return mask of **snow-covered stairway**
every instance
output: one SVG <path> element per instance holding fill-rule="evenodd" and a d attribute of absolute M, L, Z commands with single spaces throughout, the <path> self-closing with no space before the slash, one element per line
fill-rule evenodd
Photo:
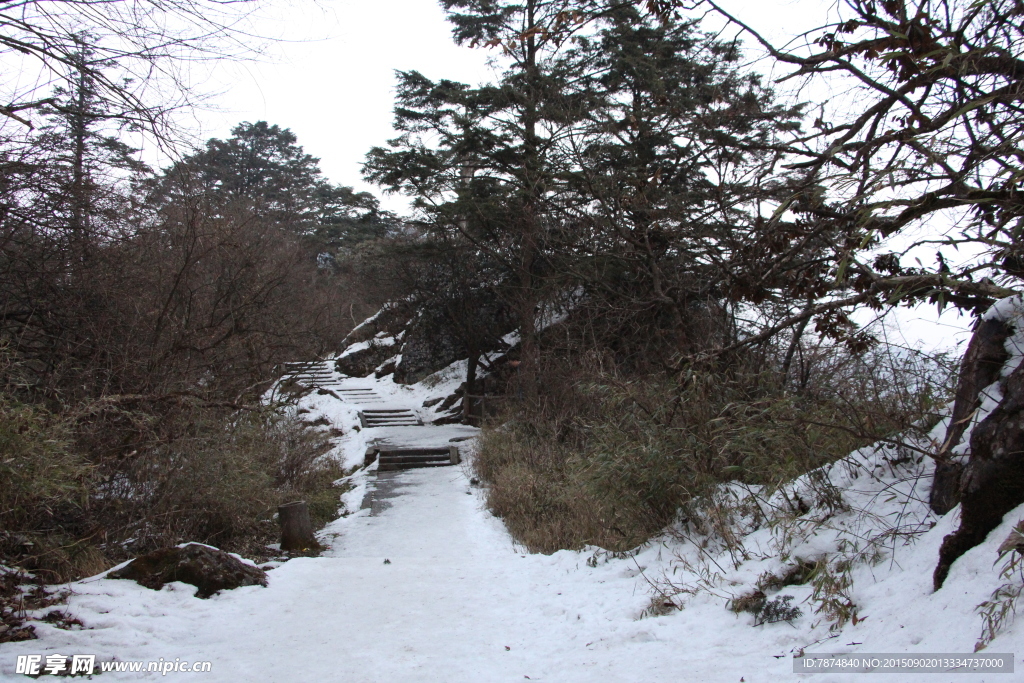
<path fill-rule="evenodd" d="M 359 417 L 363 428 L 380 427 L 411 426 L 418 426 L 423 425 L 413 410 L 405 408 L 381 408 L 377 409 L 365 409 L 359 412 Z"/>
<path fill-rule="evenodd" d="M 318 410 L 309 413 L 310 419 L 321 419 L 332 414 L 344 420 L 358 419 L 359 426 L 352 425 L 348 428 L 356 441 L 348 449 L 351 456 L 359 453 L 366 467 L 378 463 L 370 472 L 384 472 L 417 468 L 430 468 L 459 464 L 461 457 L 456 442 L 473 438 L 479 430 L 463 425 L 425 425 L 417 407 L 425 401 L 422 389 L 396 385 L 393 381 L 375 381 L 371 378 L 350 377 L 337 373 L 331 363 L 289 364 L 287 378 L 322 390 L 304 400 L 318 404 Z M 440 391 L 449 392 L 455 387 L 442 387 Z M 327 417 L 328 421 L 337 422 L 336 418 Z"/>
<path fill-rule="evenodd" d="M 373 389 L 368 387 L 360 387 L 342 386 L 335 389 L 336 393 L 349 402 L 358 404 L 365 403 L 383 403 L 384 399 Z"/>
<path fill-rule="evenodd" d="M 330 363 L 320 362 L 307 362 L 303 363 L 285 363 L 285 378 L 291 380 L 308 387 L 331 387 L 338 383 L 335 372 Z"/>

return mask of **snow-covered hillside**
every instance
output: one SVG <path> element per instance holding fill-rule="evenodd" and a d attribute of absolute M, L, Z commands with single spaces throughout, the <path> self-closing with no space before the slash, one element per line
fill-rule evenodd
<path fill-rule="evenodd" d="M 372 466 L 352 474 L 339 518 L 319 534 L 327 549 L 322 556 L 272 563 L 268 587 L 245 587 L 200 601 L 191 586 L 172 583 L 160 591 L 100 576 L 72 584 L 67 610 L 84 623 L 84 629 L 64 630 L 39 622 L 39 640 L 5 645 L 0 654 L 0 675 L 13 679 L 16 654 L 96 654 L 101 661 L 210 661 L 211 673 L 171 673 L 167 677 L 209 681 L 670 681 L 747 682 L 809 679 L 820 682 L 861 680 L 853 673 L 794 674 L 798 659 L 833 653 L 972 653 L 983 631 L 983 617 L 977 607 L 1018 576 L 1002 577 L 998 548 L 1024 516 L 1024 506 L 1013 511 L 985 542 L 956 561 L 942 590 L 932 592 L 932 576 L 942 539 L 956 527 L 958 509 L 936 518 L 926 502 L 933 462 L 922 453 L 933 446 L 925 441 L 875 445 L 771 492 L 732 484 L 663 534 L 630 554 L 614 555 L 596 548 L 545 556 L 525 553 L 485 508 L 485 494 L 471 474 L 474 428 L 459 426 L 358 429 L 358 406 L 341 398 L 343 388 L 373 390 L 384 404 L 417 408 L 452 391 L 462 379 L 458 364 L 413 386 L 402 386 L 385 379 L 338 377 L 332 389 L 306 394 L 296 408 L 311 420 L 342 431 L 332 455 L 350 466 L 361 465 L 366 446 L 373 441 L 459 443 L 466 459 L 461 466 L 392 473 L 378 480 Z M 1017 672 L 1024 671 L 1024 626 L 1009 616 L 983 653 L 1014 653 Z M 1021 674 L 951 672 L 939 675 L 876 672 L 871 681 L 1010 681 Z M 103 680 L 156 680 L 158 673 L 105 673 Z M 945 421 L 927 437 L 937 442 L 945 438 Z"/>

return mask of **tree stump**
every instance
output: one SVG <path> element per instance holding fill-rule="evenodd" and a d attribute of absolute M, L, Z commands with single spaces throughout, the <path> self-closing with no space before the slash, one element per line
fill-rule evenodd
<path fill-rule="evenodd" d="M 320 545 L 316 541 L 306 501 L 296 501 L 278 506 L 279 519 L 282 531 L 281 542 L 282 551 L 297 552 L 319 549 Z"/>

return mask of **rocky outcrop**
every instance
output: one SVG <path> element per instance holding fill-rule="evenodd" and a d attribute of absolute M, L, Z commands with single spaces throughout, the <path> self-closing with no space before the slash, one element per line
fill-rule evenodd
<path fill-rule="evenodd" d="M 350 332 L 342 342 L 342 349 L 361 342 L 368 342 L 373 339 L 382 336 L 394 336 L 398 334 L 407 326 L 414 311 L 410 302 L 393 302 L 385 305 L 377 313 L 361 323 Z"/>
<path fill-rule="evenodd" d="M 1012 330 L 1003 320 L 993 318 L 981 322 L 973 335 L 961 365 L 954 406 L 945 442 L 938 456 L 929 501 L 932 510 L 938 514 L 945 514 L 960 502 L 960 490 L 964 464 L 952 454 L 952 450 L 960 444 L 972 418 L 981 403 L 980 392 L 986 387 L 998 380 L 1002 368 L 1009 356 L 1004 345 Z"/>
<path fill-rule="evenodd" d="M 465 358 L 468 354 L 465 345 L 443 325 L 434 325 L 428 320 L 422 317 L 413 322 L 405 336 L 400 359 L 393 369 L 395 381 L 402 384 L 412 384 L 419 381 L 425 377 L 446 367 L 455 361 Z"/>
<path fill-rule="evenodd" d="M 970 438 L 970 457 L 963 469 L 958 490 L 961 509 L 960 527 L 944 539 L 933 579 L 936 590 L 942 586 L 953 562 L 984 540 L 988 533 L 1001 523 L 1005 514 L 1024 502 L 1024 364 L 1020 364 L 1008 377 L 1003 387 L 1003 398 L 999 405 L 973 429 Z M 1005 333 L 1011 332 L 1008 325 Z"/>
<path fill-rule="evenodd" d="M 413 384 L 459 360 L 467 358 L 470 354 L 470 345 L 474 345 L 479 353 L 505 349 L 505 345 L 496 334 L 505 334 L 513 328 L 502 307 L 496 304 L 481 305 L 474 312 L 473 325 L 464 325 L 461 334 L 455 332 L 443 308 L 425 306 L 413 311 L 413 301 L 391 303 L 355 329 L 344 341 L 345 349 L 335 362 L 336 371 L 354 377 L 367 377 L 372 374 L 379 378 L 393 373 L 396 383 Z"/>
<path fill-rule="evenodd" d="M 395 356 L 399 347 L 394 337 L 374 338 L 367 342 L 360 342 L 335 360 L 335 367 L 338 372 L 353 377 L 366 377 Z"/>
<path fill-rule="evenodd" d="M 384 366 L 392 364 L 400 350 L 412 313 L 409 302 L 395 302 L 385 306 L 376 314 L 352 330 L 342 343 L 344 351 L 335 361 L 335 367 L 338 372 L 353 377 L 366 377 L 378 371 Z"/>
<path fill-rule="evenodd" d="M 215 548 L 194 543 L 180 547 L 164 548 L 137 558 L 124 567 L 109 573 L 106 578 L 133 580 L 146 587 L 159 591 L 166 583 L 178 581 L 196 586 L 198 590 L 195 595 L 206 599 L 218 591 L 253 585 L 267 586 L 266 573 L 259 568 L 246 564 L 234 556 Z"/>

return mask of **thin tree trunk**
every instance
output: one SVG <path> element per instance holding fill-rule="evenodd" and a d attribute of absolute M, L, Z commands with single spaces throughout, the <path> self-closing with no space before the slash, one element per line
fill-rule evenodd
<path fill-rule="evenodd" d="M 537 397 L 537 379 L 538 351 L 536 335 L 537 284 L 535 278 L 538 243 L 538 228 L 537 217 L 539 200 L 542 193 L 540 174 L 539 143 L 537 136 L 539 83 L 540 79 L 537 64 L 538 49 L 535 36 L 530 30 L 534 28 L 537 0 L 529 0 L 527 7 L 527 29 L 529 33 L 525 47 L 525 64 L 527 88 L 523 117 L 524 137 L 524 175 L 523 179 L 524 207 L 522 230 L 520 273 L 520 296 L 519 309 L 521 365 L 519 375 L 524 399 L 532 403 Z"/>
<path fill-rule="evenodd" d="M 470 424 L 472 417 L 472 396 L 475 395 L 476 377 L 479 358 L 479 354 L 476 350 L 471 350 L 468 358 L 465 385 L 465 392 L 463 398 L 463 421 Z"/>
<path fill-rule="evenodd" d="M 810 318 L 802 320 L 794 331 L 792 340 L 787 351 L 782 368 L 782 378 L 784 387 L 788 382 L 788 377 L 790 368 L 795 354 L 800 344 L 803 334 Z"/>
<path fill-rule="evenodd" d="M 70 189 L 72 214 L 70 226 L 76 259 L 86 260 L 88 251 L 89 191 L 87 186 L 86 153 L 88 129 L 89 125 L 88 114 L 90 84 L 84 70 L 84 64 L 79 65 L 79 76 L 76 83 L 77 93 L 75 93 L 74 110 L 68 117 L 72 142 L 72 180 Z M 79 55 L 76 59 L 84 61 L 84 56 Z"/>

